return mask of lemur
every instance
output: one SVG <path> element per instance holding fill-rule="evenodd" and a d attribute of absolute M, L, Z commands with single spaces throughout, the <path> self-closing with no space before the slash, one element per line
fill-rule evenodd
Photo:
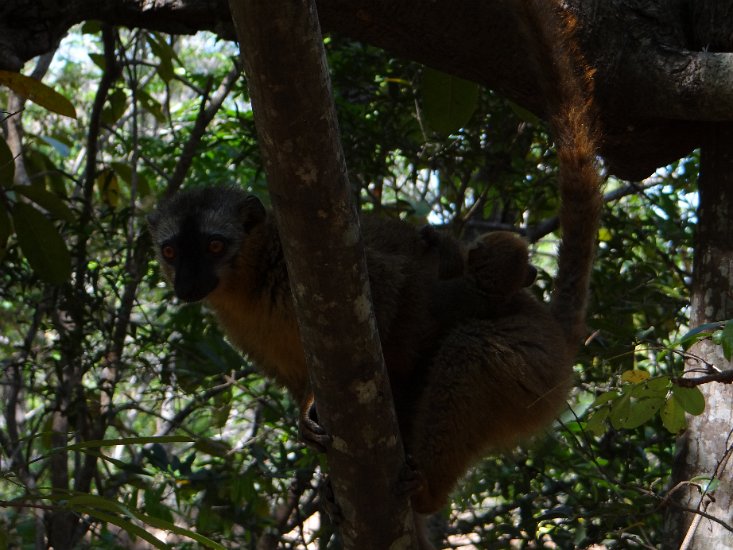
<path fill-rule="evenodd" d="M 490 450 L 508 448 L 550 423 L 564 404 L 572 379 L 572 364 L 585 329 L 585 312 L 601 204 L 600 179 L 596 163 L 590 76 L 571 39 L 572 19 L 550 0 L 519 0 L 516 13 L 546 102 L 546 109 L 559 160 L 560 223 L 562 231 L 558 270 L 549 304 L 542 303 L 524 288 L 534 277 L 525 244 L 517 236 L 505 232 L 486 235 L 467 247 L 395 220 L 361 219 L 374 309 L 405 447 L 420 474 L 411 499 L 415 511 L 427 515 L 444 505 L 452 488 L 470 465 Z M 285 386 L 302 405 L 301 424 L 313 427 L 307 369 L 294 312 L 289 279 L 274 218 L 257 198 L 235 187 L 217 186 L 184 191 L 161 203 L 148 220 L 162 268 L 181 301 L 205 301 L 215 314 L 231 341 L 272 377 Z"/>

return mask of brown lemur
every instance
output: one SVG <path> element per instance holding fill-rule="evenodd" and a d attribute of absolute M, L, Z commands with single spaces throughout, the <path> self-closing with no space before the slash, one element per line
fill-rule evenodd
<path fill-rule="evenodd" d="M 302 410 L 301 424 L 309 442 L 323 446 L 317 427 L 306 413 L 312 401 L 305 360 L 293 307 L 289 278 L 274 218 L 256 197 L 234 186 L 218 186 L 186 190 L 161 203 L 148 220 L 164 275 L 172 282 L 177 298 L 189 302 L 204 300 L 212 308 L 230 340 L 269 375 L 285 386 L 300 403 Z M 480 241 L 468 248 L 430 228 L 418 229 L 402 221 L 365 215 L 360 219 L 372 296 L 379 334 L 395 400 L 399 403 L 414 392 L 410 386 L 414 371 L 428 343 L 433 344 L 456 320 L 468 316 L 454 313 L 469 308 L 488 315 L 493 302 L 492 294 L 480 290 L 473 282 L 474 270 L 468 254 L 482 246 Z M 508 273 L 517 256 L 497 258 L 497 267 Z M 437 293 L 438 285 L 449 282 L 449 277 L 456 288 Z M 462 303 L 445 304 L 445 299 L 454 294 Z M 526 244 L 516 244 L 523 251 L 525 264 L 529 266 Z M 438 313 L 445 306 L 450 306 L 450 311 Z"/>
<path fill-rule="evenodd" d="M 405 447 L 420 472 L 411 502 L 418 513 L 432 513 L 444 505 L 454 484 L 473 462 L 492 449 L 508 448 L 549 424 L 563 405 L 572 380 L 572 363 L 585 329 L 585 312 L 601 202 L 590 99 L 590 76 L 572 42 L 570 17 L 561 13 L 559 4 L 546 0 L 517 0 L 517 14 L 542 91 L 559 160 L 560 219 L 562 230 L 558 271 L 549 305 L 542 304 L 524 289 L 535 276 L 528 262 L 526 245 L 514 235 L 503 233 L 486 236 L 465 249 L 426 230 L 420 231 L 397 221 L 382 222 L 364 218 L 362 226 L 374 308 Z M 307 372 L 294 312 L 289 281 L 274 219 L 254 196 L 232 186 L 187 190 L 162 203 L 150 218 L 150 226 L 164 273 L 173 284 L 177 296 L 184 301 L 205 300 L 217 316 L 231 341 L 302 402 L 301 423 L 315 429 L 306 412 L 311 400 Z M 449 304 L 459 313 L 443 314 L 443 304 Z"/>

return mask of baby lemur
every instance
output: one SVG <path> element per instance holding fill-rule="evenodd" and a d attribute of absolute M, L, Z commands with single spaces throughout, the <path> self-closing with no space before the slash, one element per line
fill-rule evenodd
<path fill-rule="evenodd" d="M 568 36 L 568 18 L 559 15 L 557 3 L 546 0 L 518 0 L 516 10 L 542 90 L 559 160 L 560 217 L 562 230 L 558 272 L 549 306 L 541 303 L 523 288 L 535 277 L 521 239 L 505 232 L 486 236 L 465 249 L 429 229 L 419 231 L 399 221 L 361 221 L 375 313 L 406 450 L 418 468 L 420 480 L 411 498 L 415 511 L 428 514 L 442 507 L 455 483 L 474 461 L 492 449 L 506 448 L 549 424 L 563 405 L 571 383 L 573 359 L 583 334 L 589 280 L 600 210 L 600 182 L 595 162 L 595 145 L 591 128 L 589 79 Z M 232 186 L 187 190 L 162 203 L 150 218 L 150 226 L 164 273 L 173 284 L 177 296 L 184 301 L 204 300 L 212 308 L 231 341 L 304 404 L 310 397 L 306 365 L 294 313 L 289 280 L 274 219 L 254 196 Z"/>

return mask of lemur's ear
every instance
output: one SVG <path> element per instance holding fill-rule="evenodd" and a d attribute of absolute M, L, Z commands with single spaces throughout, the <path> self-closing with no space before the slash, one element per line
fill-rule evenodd
<path fill-rule="evenodd" d="M 260 200 L 254 195 L 247 195 L 240 207 L 240 211 L 244 226 L 245 231 L 249 232 L 250 231 L 265 220 L 267 214 L 264 206 Z"/>

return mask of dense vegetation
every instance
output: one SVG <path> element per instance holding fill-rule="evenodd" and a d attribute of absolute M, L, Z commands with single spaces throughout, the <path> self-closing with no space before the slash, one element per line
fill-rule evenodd
<path fill-rule="evenodd" d="M 4 409 L 0 425 L 0 547 L 45 548 L 44 536 L 63 547 L 127 548 L 136 537 L 158 547 L 303 547 L 317 538 L 322 549 L 339 543 L 326 516 L 320 514 L 321 459 L 298 441 L 295 404 L 227 344 L 203 306 L 176 306 L 153 261 L 144 219 L 160 195 L 182 186 L 234 181 L 268 201 L 244 78 L 236 78 L 235 46 L 203 35 L 182 39 L 144 31 L 113 31 L 88 23 L 65 38 L 42 81 L 70 100 L 77 118 L 56 115 L 64 103 L 52 96 L 13 110 L 14 92 L 0 87 L 6 139 L 23 125 L 22 157 L 0 141 L 0 358 Z M 609 179 L 589 323 L 592 332 L 577 365 L 577 389 L 556 427 L 527 447 L 484 461 L 457 491 L 454 503 L 433 525 L 450 544 L 484 547 L 541 547 L 550 540 L 562 548 L 604 543 L 611 547 L 655 547 L 661 535 L 661 505 L 667 495 L 675 433 L 684 427 L 684 412 L 700 412 L 699 392 L 672 384 L 682 370 L 686 343 L 708 332 L 685 337 L 698 159 L 694 155 L 640 183 Z M 541 269 L 535 291 L 546 294 L 554 265 L 556 194 L 553 150 L 544 125 L 532 115 L 491 92 L 355 42 L 330 37 L 327 46 L 349 175 L 363 208 L 421 223 L 440 223 L 465 236 L 496 228 L 519 230 L 533 242 L 533 262 Z M 710 327 L 729 353 L 728 332 Z"/>

